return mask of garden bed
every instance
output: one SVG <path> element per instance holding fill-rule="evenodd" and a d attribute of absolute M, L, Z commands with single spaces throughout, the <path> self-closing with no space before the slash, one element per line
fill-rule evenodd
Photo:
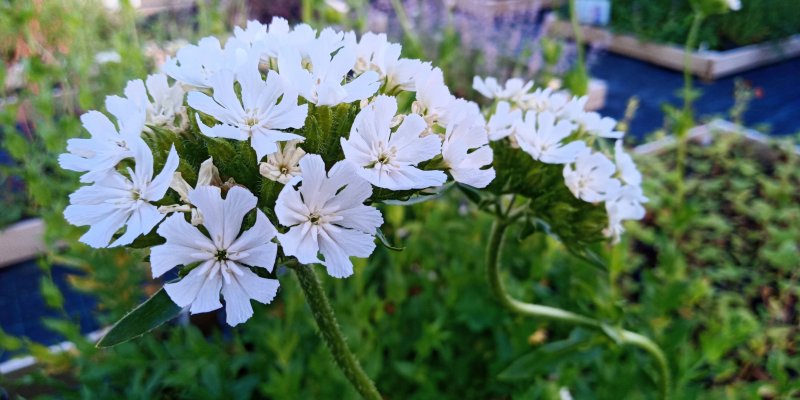
<path fill-rule="evenodd" d="M 33 258 L 45 249 L 45 244 L 43 240 L 44 228 L 45 230 L 44 222 L 38 218 L 34 218 L 25 220 L 15 223 L 0 231 L 0 268 Z"/>
<path fill-rule="evenodd" d="M 696 51 L 691 54 L 691 72 L 698 77 L 708 80 L 712 80 L 780 61 L 800 55 L 800 35 L 795 35 L 778 43 L 755 44 L 724 51 Z M 611 52 L 652 63 L 660 66 L 678 71 L 682 71 L 684 67 L 684 48 L 675 45 L 654 43 L 640 40 L 630 35 L 612 33 L 608 30 L 596 27 L 582 26 L 581 30 L 585 41 L 607 48 Z M 573 35 L 571 25 L 566 21 L 557 21 L 551 27 L 551 33 L 563 37 L 569 37 Z"/>
<path fill-rule="evenodd" d="M 795 283 L 800 231 L 800 199 L 798 193 L 800 149 L 793 143 L 783 143 L 727 121 L 713 121 L 690 131 L 684 179 L 685 196 L 675 196 L 676 139 L 669 137 L 636 148 L 643 175 L 648 177 L 644 192 L 650 198 L 647 215 L 640 225 L 631 226 L 625 275 L 618 284 L 626 299 L 639 305 L 639 312 L 650 317 L 660 332 L 659 343 L 664 343 L 667 354 L 680 354 L 680 361 L 675 369 L 677 380 L 685 382 L 685 387 L 679 387 L 674 398 L 695 398 L 690 387 L 702 388 L 705 398 L 727 398 L 733 392 L 744 398 L 789 398 L 797 395 L 796 379 L 800 376 L 800 367 L 797 363 L 798 325 L 800 321 L 800 291 Z"/>

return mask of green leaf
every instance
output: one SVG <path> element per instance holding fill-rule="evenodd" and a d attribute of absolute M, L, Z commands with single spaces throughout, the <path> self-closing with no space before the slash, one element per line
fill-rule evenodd
<path fill-rule="evenodd" d="M 98 348 L 109 347 L 126 342 L 142 335 L 152 330 L 177 316 L 182 308 L 173 303 L 163 288 L 154 295 L 118 321 L 102 339 L 97 344 Z"/>
<path fill-rule="evenodd" d="M 167 240 L 157 234 L 155 229 L 149 233 L 145 235 L 138 236 L 128 247 L 139 249 L 150 248 L 154 246 L 164 244 Z"/>
<path fill-rule="evenodd" d="M 392 246 L 389 242 L 382 230 L 378 229 L 377 228 L 376 235 L 376 236 L 384 247 L 394 251 L 402 251 L 406 248 L 400 247 Z"/>
<path fill-rule="evenodd" d="M 506 381 L 527 380 L 542 374 L 552 372 L 559 363 L 579 360 L 583 358 L 591 358 L 592 337 L 589 333 L 581 329 L 574 329 L 567 339 L 548 343 L 518 358 L 499 374 L 498 379 Z"/>
<path fill-rule="evenodd" d="M 406 199 L 391 199 L 381 200 L 380 203 L 391 205 L 395 205 L 406 206 L 420 203 L 440 198 L 453 186 L 452 181 L 440 187 L 429 190 L 420 191 L 415 194 L 410 196 Z"/>

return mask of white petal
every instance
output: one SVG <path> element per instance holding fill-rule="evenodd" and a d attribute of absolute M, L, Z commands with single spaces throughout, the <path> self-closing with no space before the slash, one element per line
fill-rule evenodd
<path fill-rule="evenodd" d="M 179 281 L 174 283 L 168 283 L 163 286 L 165 290 L 173 302 L 180 307 L 188 307 L 197 298 L 198 294 L 207 278 L 207 271 L 215 261 L 210 259 L 208 262 L 195 268 Z"/>
<path fill-rule="evenodd" d="M 189 197 L 191 204 L 197 207 L 202 214 L 204 219 L 203 223 L 215 244 L 219 245 L 223 242 L 224 234 L 224 229 L 223 227 L 225 216 L 223 209 L 223 201 L 221 195 L 221 188 L 214 186 L 201 186 L 190 192 Z"/>
<path fill-rule="evenodd" d="M 256 207 L 257 200 L 255 196 L 246 189 L 239 186 L 235 186 L 229 190 L 224 201 L 223 212 L 223 234 L 224 240 L 222 243 L 223 248 L 229 248 L 239 234 L 244 217 L 249 211 Z M 212 218 L 203 213 L 205 219 Z"/>
<path fill-rule="evenodd" d="M 319 251 L 319 246 L 316 235 L 311 230 L 315 228 L 309 228 L 310 222 L 290 228 L 285 234 L 278 234 L 278 239 L 286 255 L 293 256 L 297 258 L 302 264 L 311 264 L 320 262 L 317 255 Z"/>
<path fill-rule="evenodd" d="M 147 199 L 151 201 L 158 201 L 163 198 L 172 180 L 174 174 L 179 164 L 179 159 L 176 151 L 174 145 L 171 148 L 164 166 L 161 172 L 152 181 L 147 192 Z"/>
<path fill-rule="evenodd" d="M 220 291 L 223 283 L 221 277 L 217 274 L 213 274 L 208 276 L 207 276 L 191 305 L 190 309 L 190 313 L 194 314 L 212 311 L 222 307 L 220 300 Z"/>

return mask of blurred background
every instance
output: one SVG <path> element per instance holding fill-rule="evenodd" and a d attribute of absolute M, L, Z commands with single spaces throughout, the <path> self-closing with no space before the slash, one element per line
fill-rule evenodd
<path fill-rule="evenodd" d="M 429 60 L 442 69 L 453 94 L 483 102 L 472 88 L 473 76 L 522 77 L 544 86 L 589 96 L 587 107 L 618 120 L 645 178 L 648 213 L 645 220 L 631 225 L 619 246 L 598 245 L 601 264 L 570 255 L 558 241 L 542 233 L 511 232 L 503 257 L 509 290 L 516 297 L 592 315 L 650 336 L 666 351 L 674 379 L 675 399 L 782 399 L 800 396 L 800 260 L 800 150 L 800 2 L 793 0 L 741 0 L 741 10 L 705 18 L 693 43 L 687 44 L 693 12 L 690 0 L 575 0 L 571 2 L 552 0 L 128 0 L 0 0 L 0 312 L 0 398 L 354 398 L 358 397 L 328 356 L 295 279 L 287 277 L 277 301 L 268 306 L 254 304 L 256 315 L 249 323 L 231 330 L 216 313 L 180 318 L 135 341 L 100 351 L 93 346 L 102 331 L 162 285 L 151 280 L 144 253 L 110 249 L 97 252 L 77 242 L 81 229 L 67 225 L 61 214 L 78 180 L 57 167 L 67 139 L 81 135 L 80 113 L 102 107 L 106 95 L 121 93 L 127 81 L 151 74 L 180 47 L 210 34 L 224 38 L 251 18 L 268 23 L 274 15 L 319 28 L 382 32 L 403 45 L 403 56 Z M 584 329 L 512 316 L 495 304 L 485 281 L 483 259 L 490 221 L 452 191 L 446 201 L 383 207 L 386 237 L 405 248 L 399 253 L 380 246 L 349 280 L 323 279 L 350 345 L 387 399 L 584 399 L 655 398 L 657 373 L 648 356 Z M 692 125 L 684 132 L 676 112 L 683 105 L 685 47 L 690 54 L 687 71 L 695 81 Z M 676 134 L 688 139 L 685 173 L 679 177 L 686 196 L 676 196 Z"/>

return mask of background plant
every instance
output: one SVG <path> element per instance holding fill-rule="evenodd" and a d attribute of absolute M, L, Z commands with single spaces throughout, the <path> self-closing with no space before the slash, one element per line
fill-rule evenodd
<path fill-rule="evenodd" d="M 751 0 L 742 2 L 742 8 L 739 12 L 710 16 L 700 31 L 698 44 L 703 48 L 714 50 L 724 50 L 745 45 L 779 40 L 800 33 L 800 4 L 791 0 Z M 613 30 L 622 33 L 631 33 L 643 39 L 664 43 L 682 44 L 686 43 L 694 12 L 690 0 L 660 1 L 636 0 L 613 0 L 611 26 Z"/>

